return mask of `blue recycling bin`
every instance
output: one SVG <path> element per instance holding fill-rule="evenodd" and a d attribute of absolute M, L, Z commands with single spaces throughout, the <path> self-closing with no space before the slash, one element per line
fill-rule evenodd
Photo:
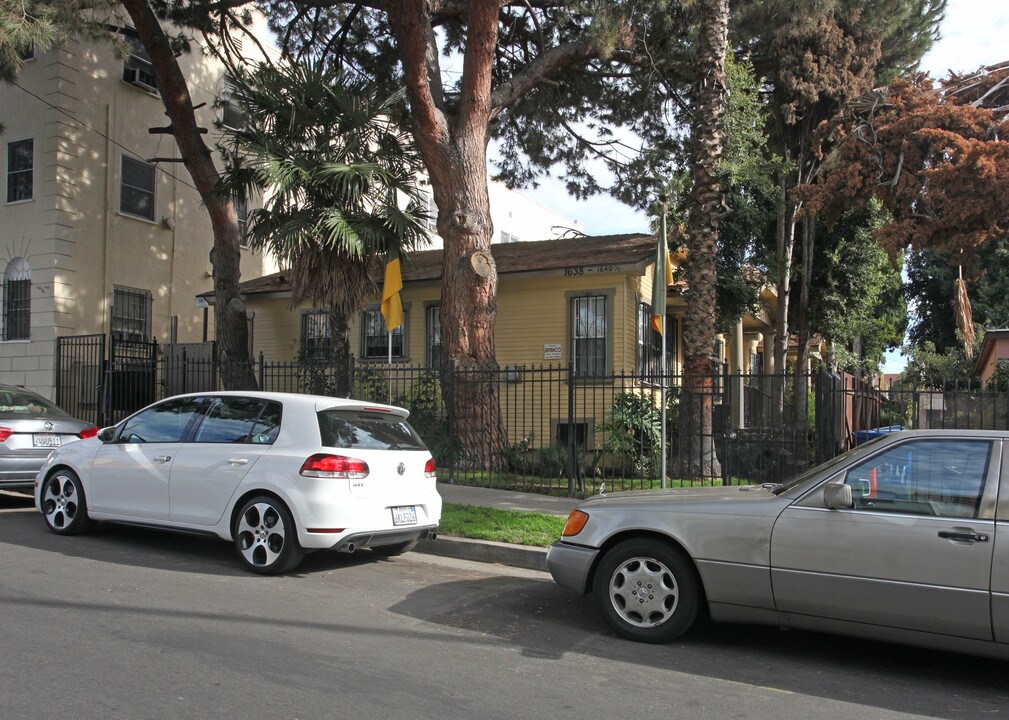
<path fill-rule="evenodd" d="M 894 432 L 900 431 L 906 429 L 901 425 L 890 425 L 892 426 L 880 427 L 872 429 L 858 430 L 854 432 L 855 445 L 857 446 L 876 438 Z"/>

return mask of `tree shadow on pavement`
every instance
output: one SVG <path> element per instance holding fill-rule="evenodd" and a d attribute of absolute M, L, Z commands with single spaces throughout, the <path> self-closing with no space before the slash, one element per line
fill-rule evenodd
<path fill-rule="evenodd" d="M 1004 677 L 1008 665 L 1000 661 L 804 631 L 784 631 L 770 627 L 714 624 L 703 620 L 685 636 L 667 645 L 650 645 L 626 641 L 607 628 L 590 597 L 580 597 L 557 586 L 550 581 L 505 576 L 438 584 L 419 589 L 389 610 L 439 625 L 482 634 L 518 646 L 525 657 L 558 660 L 570 653 L 786 691 L 860 705 L 936 717 L 959 718 L 1002 713 L 1005 704 Z"/>

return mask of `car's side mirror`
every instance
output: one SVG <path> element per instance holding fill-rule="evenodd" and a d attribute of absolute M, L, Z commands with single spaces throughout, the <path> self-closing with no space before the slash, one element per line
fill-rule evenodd
<path fill-rule="evenodd" d="M 824 504 L 827 508 L 834 509 L 847 509 L 853 507 L 853 501 L 852 497 L 851 486 L 844 483 L 838 483 L 832 482 L 825 485 L 823 494 Z"/>
<path fill-rule="evenodd" d="M 114 441 L 116 433 L 115 425 L 101 429 L 97 434 L 98 439 L 104 443 L 108 443 Z"/>

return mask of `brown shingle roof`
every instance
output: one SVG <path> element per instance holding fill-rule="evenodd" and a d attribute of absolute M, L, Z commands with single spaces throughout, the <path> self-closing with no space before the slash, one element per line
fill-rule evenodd
<path fill-rule="evenodd" d="M 656 239 L 652 234 L 622 234 L 603 236 L 589 236 L 541 241 L 494 244 L 490 247 L 499 275 L 532 271 L 557 269 L 569 266 L 632 263 L 651 260 L 654 256 Z M 403 263 L 403 283 L 438 279 L 441 275 L 443 251 L 439 249 L 411 253 Z M 246 295 L 291 291 L 287 270 L 245 281 L 240 284 L 240 292 Z M 214 292 L 207 292 L 202 297 L 213 297 Z"/>

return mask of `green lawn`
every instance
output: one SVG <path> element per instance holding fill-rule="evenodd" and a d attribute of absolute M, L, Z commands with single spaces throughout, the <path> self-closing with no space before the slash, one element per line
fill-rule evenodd
<path fill-rule="evenodd" d="M 567 518 L 537 513 L 446 503 L 443 508 L 439 530 L 440 534 L 539 547 L 546 547 L 559 538 Z"/>

